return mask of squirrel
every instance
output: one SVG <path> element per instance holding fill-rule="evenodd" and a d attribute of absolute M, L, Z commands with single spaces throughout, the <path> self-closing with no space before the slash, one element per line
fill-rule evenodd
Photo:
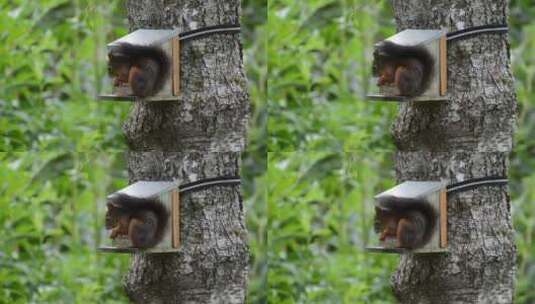
<path fill-rule="evenodd" d="M 105 225 L 106 229 L 111 229 L 110 238 L 113 239 L 120 235 L 128 236 L 131 242 L 133 247 L 144 248 L 152 247 L 161 241 L 168 221 L 169 214 L 166 207 L 157 199 L 151 198 L 139 198 L 120 193 L 109 198 L 107 204 L 107 212 L 105 218 Z"/>
<path fill-rule="evenodd" d="M 420 46 L 406 46 L 397 44 L 387 40 L 376 43 L 374 55 L 373 75 L 378 77 L 377 84 L 379 86 L 395 84 L 401 96 L 417 96 L 422 94 L 428 87 L 433 76 L 434 60 L 430 53 L 424 48 Z"/>
<path fill-rule="evenodd" d="M 170 58 L 160 47 L 135 45 L 127 43 L 120 43 L 108 53 L 109 62 L 108 67 L 109 74 L 114 78 L 113 86 L 120 86 L 128 83 L 134 95 L 143 97 L 155 95 L 161 90 L 169 73 Z"/>
<path fill-rule="evenodd" d="M 427 243 L 431 237 L 435 224 L 435 212 L 431 206 L 424 200 L 420 199 L 402 198 L 389 196 L 379 198 L 379 205 L 376 209 L 375 226 L 376 233 L 380 233 L 379 240 L 384 241 L 388 238 L 396 238 L 396 247 L 411 249 L 416 249 L 421 247 Z"/>

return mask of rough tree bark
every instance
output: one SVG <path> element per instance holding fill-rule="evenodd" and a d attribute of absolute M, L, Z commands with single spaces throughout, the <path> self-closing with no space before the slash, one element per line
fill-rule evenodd
<path fill-rule="evenodd" d="M 448 43 L 448 87 L 449 101 L 431 104 L 402 104 L 392 128 L 393 137 L 398 150 L 395 156 L 397 180 L 442 180 L 457 182 L 472 178 L 494 175 L 507 175 L 508 155 L 512 147 L 512 138 L 515 125 L 516 101 L 510 65 L 507 34 L 484 34 L 465 40 Z M 512 303 L 516 254 L 507 187 L 484 187 L 450 196 L 448 202 L 448 233 L 449 253 L 442 255 L 402 255 L 398 268 L 392 277 L 394 294 L 401 303 Z M 451 31 L 481 25 L 506 23 L 507 4 L 505 0 L 440 1 L 394 0 L 393 5 L 398 30 L 410 28 L 433 29 L 445 28 Z"/>
<path fill-rule="evenodd" d="M 181 43 L 180 50 L 181 73 L 180 80 L 181 93 L 179 102 L 162 102 L 155 104 L 135 103 L 133 109 L 123 127 L 130 149 L 140 151 L 147 150 L 182 151 L 186 150 L 219 152 L 224 151 L 239 151 L 244 147 L 247 115 L 249 109 L 246 78 L 244 74 L 240 36 L 236 34 L 220 34 Z M 129 0 L 126 5 L 131 30 L 142 28 L 177 28 L 182 32 L 210 26 L 228 24 L 240 24 L 240 1 L 234 0 L 218 1 L 214 0 L 198 1 L 194 0 L 178 1 L 139 1 Z"/>
<path fill-rule="evenodd" d="M 150 255 L 134 254 L 130 270 L 125 279 L 125 288 L 130 299 L 137 303 L 244 303 L 248 260 L 247 236 L 244 221 L 244 212 L 239 187 L 215 186 L 204 190 L 181 195 L 181 222 L 180 226 L 181 250 L 176 254 L 154 254 Z M 174 152 L 128 152 L 129 177 L 132 182 L 139 180 L 170 180 L 177 178 L 185 183 L 215 176 L 234 175 L 239 174 L 240 152 L 217 153 L 191 152 L 178 153 Z"/>
<path fill-rule="evenodd" d="M 184 183 L 206 178 L 228 175 L 238 175 L 240 170 L 240 154 L 245 144 L 245 135 L 249 105 L 243 66 L 240 38 L 238 34 L 220 34 L 181 43 L 181 93 L 179 102 L 136 102 L 123 128 L 130 150 L 127 154 L 130 183 L 140 180 L 178 180 Z M 239 187 L 231 186 L 216 186 L 181 196 L 181 223 L 180 227 L 181 251 L 175 254 L 135 254 L 124 283 L 127 294 L 132 301 L 139 303 L 244 303 L 247 277 L 248 252 L 244 213 Z M 131 31 L 140 28 L 178 28 L 181 32 L 215 25 L 239 23 L 240 5 L 239 0 L 136 1 L 131 0 L 126 2 Z"/>

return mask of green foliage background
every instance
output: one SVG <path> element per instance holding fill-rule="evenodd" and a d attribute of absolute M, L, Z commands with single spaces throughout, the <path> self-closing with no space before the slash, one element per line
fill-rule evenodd
<path fill-rule="evenodd" d="M 120 282 L 127 269 L 129 259 L 127 255 L 99 254 L 95 251 L 99 241 L 98 215 L 107 194 L 127 185 L 127 175 L 123 152 L 127 148 L 120 128 L 129 110 L 130 104 L 96 101 L 95 96 L 104 89 L 104 76 L 106 72 L 106 43 L 129 32 L 123 1 L 52 0 L 28 1 L 15 0 L 0 2 L 0 72 L 3 76 L 0 82 L 0 152 L 0 170 L 0 303 L 128 303 Z M 266 233 L 264 173 L 266 168 L 265 149 L 265 106 L 266 93 L 265 30 L 267 3 L 263 0 L 243 0 L 242 20 L 244 53 L 249 83 L 249 92 L 254 109 L 251 114 L 248 150 L 243 157 L 243 192 L 247 213 L 247 224 L 250 235 L 251 259 L 248 301 L 252 303 L 265 303 L 267 260 L 265 253 Z"/>
<path fill-rule="evenodd" d="M 270 303 L 394 303 L 390 287 L 390 276 L 398 260 L 397 256 L 365 253 L 362 249 L 369 241 L 373 212 L 370 208 L 373 194 L 394 185 L 391 157 L 394 148 L 388 131 L 396 111 L 396 104 L 366 102 L 363 97 L 368 92 L 373 42 L 396 33 L 389 1 L 333 0 L 292 1 L 288 0 L 269 0 L 268 21 L 268 186 L 268 278 Z M 515 147 L 511 156 L 510 185 L 518 255 L 515 303 L 535 303 L 535 292 L 532 287 L 535 280 L 535 110 L 535 58 L 532 53 L 535 46 L 535 7 L 532 0 L 513 0 L 510 4 L 510 38 L 519 109 L 519 122 L 515 137 Z"/>
<path fill-rule="evenodd" d="M 361 97 L 368 91 L 371 48 L 373 41 L 395 33 L 390 7 L 387 1 L 333 0 L 292 1 L 288 0 L 247 0 L 243 2 L 244 53 L 251 98 L 253 105 L 248 150 L 243 157 L 243 185 L 251 250 L 251 260 L 248 303 L 392 303 L 389 277 L 396 264 L 397 256 L 365 254 L 362 249 L 369 241 L 372 212 L 369 208 L 373 194 L 394 184 L 391 159 L 392 144 L 388 130 L 396 111 L 395 104 L 367 103 Z M 96 216 L 106 194 L 127 184 L 123 152 L 126 148 L 120 127 L 129 110 L 129 104 L 95 101 L 94 96 L 103 89 L 102 77 L 105 72 L 105 43 L 128 32 L 122 1 L 54 0 L 29 1 L 11 0 L 0 4 L 0 90 L 0 152 L 0 180 L 0 303 L 126 303 L 120 280 L 128 267 L 128 255 L 96 254 L 99 237 Z M 515 136 L 515 149 L 511 156 L 511 186 L 513 215 L 517 236 L 518 263 L 515 303 L 535 303 L 535 291 L 531 287 L 535 281 L 535 136 L 535 76 L 535 8 L 530 0 L 512 0 L 510 6 L 510 39 L 519 106 L 519 126 Z"/>

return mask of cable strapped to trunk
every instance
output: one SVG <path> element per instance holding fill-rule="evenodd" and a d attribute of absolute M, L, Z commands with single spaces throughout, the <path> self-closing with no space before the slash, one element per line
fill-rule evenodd
<path fill-rule="evenodd" d="M 219 25 L 206 27 L 185 32 L 179 33 L 179 40 L 182 41 L 189 40 L 197 38 L 201 38 L 213 34 L 232 34 L 240 32 L 240 24 L 230 24 L 228 25 Z"/>
<path fill-rule="evenodd" d="M 447 41 L 457 40 L 463 38 L 467 38 L 471 36 L 486 33 L 508 33 L 508 28 L 507 24 L 497 24 L 495 25 L 489 25 L 477 26 L 464 29 L 447 33 L 446 36 Z"/>
<path fill-rule="evenodd" d="M 179 192 L 182 193 L 193 191 L 198 191 L 212 186 L 235 185 L 240 185 L 240 176 L 221 176 L 223 177 L 208 178 L 188 183 L 184 184 L 178 186 Z"/>
<path fill-rule="evenodd" d="M 476 178 L 467 180 L 457 183 L 446 186 L 446 191 L 448 194 L 461 192 L 473 189 L 482 186 L 507 185 L 508 181 L 507 177 L 495 176 L 489 176 L 491 177 Z"/>

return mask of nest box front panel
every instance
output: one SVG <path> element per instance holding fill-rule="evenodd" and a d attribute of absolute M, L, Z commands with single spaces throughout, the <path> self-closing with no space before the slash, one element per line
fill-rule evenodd
<path fill-rule="evenodd" d="M 153 250 L 157 251 L 161 249 L 165 249 L 170 247 L 171 242 L 172 230 L 170 226 L 171 221 L 168 221 L 166 229 L 160 242 L 155 246 L 147 250 Z M 123 235 L 111 240 L 111 247 L 128 248 L 132 248 L 133 246 L 127 235 Z M 168 211 L 172 211 L 172 207 L 169 193 L 165 192 L 158 195 L 160 202 L 165 206 Z"/>
<path fill-rule="evenodd" d="M 179 54 L 177 52 L 173 52 L 173 44 L 171 40 L 162 44 L 158 45 L 165 53 L 168 57 L 171 64 L 169 68 L 169 73 L 163 85 L 162 89 L 152 96 L 152 98 L 157 97 L 175 96 L 178 95 L 179 88 L 178 83 L 174 83 L 173 80 L 178 77 L 179 62 L 178 58 Z M 127 82 L 122 84 L 112 84 L 112 94 L 120 96 L 135 96 L 130 86 Z M 114 46 L 113 45 L 108 48 L 108 52 L 109 51 L 113 50 Z M 179 48 L 178 47 L 178 42 L 175 43 L 175 49 Z"/>
<path fill-rule="evenodd" d="M 375 215 L 377 238 L 376 246 L 367 248 L 372 251 L 404 253 L 402 252 L 425 253 L 443 252 L 447 250 L 447 230 L 446 195 L 445 186 L 440 182 L 414 182 L 410 181 L 401 184 L 376 196 L 376 215 Z M 422 237 L 426 241 L 413 248 L 400 246 L 400 236 L 406 239 Z M 402 225 L 410 229 L 400 230 Z M 424 216 L 433 221 L 424 220 Z M 425 226 L 431 222 L 433 226 Z"/>
<path fill-rule="evenodd" d="M 113 229 L 108 229 L 103 225 L 100 250 L 104 251 L 119 252 L 134 252 L 141 251 L 150 253 L 169 252 L 175 252 L 179 250 L 180 244 L 180 201 L 179 192 L 173 183 L 165 182 L 139 182 L 130 186 L 115 193 L 122 193 L 133 197 L 146 198 L 157 198 L 167 211 L 167 218 L 166 225 L 160 240 L 155 245 L 148 248 L 136 248 L 133 244 L 129 236 L 125 233 L 121 233 L 111 238 Z"/>
<path fill-rule="evenodd" d="M 384 40 L 392 44 L 387 47 L 385 42 L 379 42 L 375 47 L 373 63 L 375 77 L 371 80 L 377 84 L 377 93 L 368 95 L 369 99 L 386 100 L 390 97 L 394 100 L 444 100 L 446 92 L 446 39 L 444 31 L 432 30 L 406 30 Z M 422 79 L 421 83 L 415 79 Z M 424 73 L 420 73 L 423 69 Z"/>
<path fill-rule="evenodd" d="M 114 41 L 108 45 L 108 49 L 109 55 L 119 50 L 118 54 L 129 54 L 127 55 L 112 58 L 126 58 L 127 63 L 137 68 L 136 72 L 133 74 L 134 69 L 129 69 L 127 73 L 122 73 L 123 76 L 117 78 L 117 71 L 123 71 L 116 66 L 123 68 L 122 64 L 112 64 L 111 56 L 108 62 L 110 72 L 113 71 L 112 82 L 111 95 L 101 95 L 102 99 L 130 99 L 135 97 L 142 97 L 146 100 L 175 100 L 180 91 L 180 46 L 178 32 L 174 30 L 163 30 L 141 29 L 129 34 Z M 136 86 L 139 96 L 136 96 L 129 79 L 137 79 L 142 82 Z M 139 51 L 141 47 L 153 47 L 157 50 Z M 160 68 L 158 73 L 153 72 L 157 64 Z M 136 78 L 131 78 L 132 75 L 141 75 Z M 161 73 L 162 66 L 167 72 Z M 160 62 L 166 62 L 163 66 Z M 126 48 L 125 44 L 131 47 Z M 114 62 L 121 62 L 120 59 Z M 133 59 L 134 57 L 143 59 Z M 148 65 L 147 62 L 153 62 Z M 135 51 L 136 46 L 139 48 Z"/>

